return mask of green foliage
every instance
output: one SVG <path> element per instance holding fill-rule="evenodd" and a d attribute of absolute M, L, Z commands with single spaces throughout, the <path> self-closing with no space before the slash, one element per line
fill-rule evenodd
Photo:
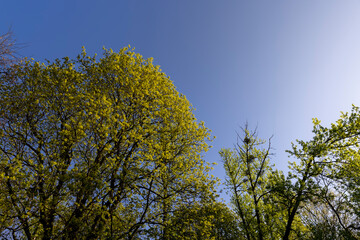
<path fill-rule="evenodd" d="M 279 203 L 279 207 L 285 211 L 285 223 L 281 239 L 359 239 L 360 222 L 359 207 L 359 160 L 360 113 L 358 108 L 354 106 L 351 113 L 343 113 L 338 121 L 329 128 L 321 126 L 319 120 L 314 119 L 313 138 L 308 141 L 297 141 L 288 152 L 298 160 L 289 164 L 291 171 L 286 178 L 281 172 L 273 172 L 270 186 L 272 199 Z"/>
<path fill-rule="evenodd" d="M 292 209 L 293 215 L 297 214 L 300 210 L 301 205 L 318 204 L 326 205 L 327 210 L 336 218 L 338 239 L 359 239 L 360 235 L 359 216 L 358 212 L 360 200 L 357 196 L 359 183 L 359 145 L 360 123 L 360 113 L 358 107 L 353 106 L 352 113 L 342 113 L 340 119 L 329 128 L 321 126 L 319 120 L 314 119 L 313 139 L 306 142 L 302 141 L 298 141 L 298 145 L 293 145 L 293 150 L 288 152 L 300 160 L 299 164 L 293 163 L 291 166 L 293 173 L 292 177 L 296 180 L 296 202 Z M 324 217 L 320 217 L 315 225 L 324 227 L 323 223 L 329 216 Z M 290 220 L 287 225 L 290 226 Z"/>
<path fill-rule="evenodd" d="M 175 213 L 171 221 L 170 232 L 170 239 L 193 240 L 236 240 L 241 239 L 241 234 L 238 222 L 234 213 L 224 204 L 217 202 L 210 203 L 199 203 L 192 206 L 184 206 Z"/>
<path fill-rule="evenodd" d="M 275 195 L 271 195 L 271 191 L 270 186 L 273 180 L 272 176 L 273 172 L 269 160 L 271 146 L 269 138 L 268 144 L 265 140 L 258 139 L 255 132 L 250 132 L 246 127 L 243 131 L 243 136 L 238 135 L 238 141 L 234 150 L 224 149 L 220 151 L 220 155 L 223 161 L 225 170 L 227 175 L 227 185 L 232 195 L 232 203 L 237 214 L 240 224 L 242 239 L 279 239 L 281 235 L 281 231 L 284 227 L 285 212 L 280 207 Z"/>
<path fill-rule="evenodd" d="M 1 75 L 0 86 L 0 232 L 4 238 L 47 239 L 104 239 L 136 239 L 145 237 L 149 229 L 156 228 L 165 236 L 173 212 L 185 204 L 193 205 L 200 200 L 213 199 L 214 181 L 208 174 L 210 167 L 202 160 L 201 153 L 208 149 L 206 142 L 209 137 L 209 130 L 195 120 L 191 106 L 184 96 L 179 94 L 170 80 L 150 59 L 145 59 L 125 47 L 118 54 L 106 49 L 102 58 L 88 57 L 84 50 L 75 61 L 65 58 L 53 62 L 41 63 L 30 60 L 10 68 L 11 74 Z"/>

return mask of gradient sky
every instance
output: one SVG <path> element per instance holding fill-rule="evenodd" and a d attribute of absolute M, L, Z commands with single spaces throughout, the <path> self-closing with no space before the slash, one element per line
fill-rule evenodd
<path fill-rule="evenodd" d="M 218 153 L 222 147 L 232 147 L 236 139 L 236 131 L 248 120 L 250 128 L 258 127 L 259 137 L 268 138 L 273 135 L 272 144 L 274 148 L 272 160 L 280 170 L 286 170 L 289 159 L 284 151 L 297 139 L 310 139 L 312 126 L 311 119 L 317 116 L 326 126 L 338 119 L 340 111 L 349 111 L 352 104 L 360 106 L 360 1 L 350 0 L 339 1 L 325 0 L 260 0 L 256 1 L 244 0 L 169 0 L 97 1 L 83 0 L 59 1 L 51 0 L 27 1 L 3 1 L 0 10 L 0 32 L 4 33 L 11 27 L 19 43 L 27 45 L 19 53 L 24 56 L 29 56 L 41 61 L 66 56 L 75 57 L 84 45 L 89 53 L 101 53 L 103 45 L 116 51 L 129 44 L 145 57 L 153 57 L 155 64 L 160 65 L 163 71 L 170 76 L 178 90 L 186 96 L 196 109 L 195 116 L 206 124 L 217 138 L 210 144 L 214 147 L 204 156 L 207 161 L 218 163 L 213 174 L 224 180 L 224 174 Z"/>

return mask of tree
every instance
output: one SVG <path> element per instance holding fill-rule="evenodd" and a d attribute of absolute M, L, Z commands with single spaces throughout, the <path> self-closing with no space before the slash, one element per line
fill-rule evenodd
<path fill-rule="evenodd" d="M 273 205 L 267 195 L 270 193 L 268 187 L 272 169 L 269 162 L 270 150 L 271 145 L 269 139 L 267 148 L 262 146 L 267 142 L 258 138 L 256 132 L 250 132 L 246 125 L 243 131 L 243 136 L 238 134 L 238 140 L 234 150 L 224 149 L 220 151 L 220 155 L 224 164 L 227 177 L 227 184 L 232 194 L 232 203 L 241 223 L 241 227 L 243 234 L 243 238 L 248 240 L 255 239 L 276 239 L 274 235 L 276 231 L 274 231 L 277 226 L 275 222 Z"/>
<path fill-rule="evenodd" d="M 294 172 L 290 175 L 294 182 L 294 191 L 295 195 L 293 203 L 289 209 L 290 213 L 287 222 L 286 230 L 283 239 L 288 239 L 292 228 L 292 224 L 295 217 L 304 205 L 310 202 L 314 202 L 314 198 L 320 198 L 327 206 L 335 216 L 344 233 L 342 235 L 348 239 L 359 239 L 360 235 L 359 233 L 360 227 L 358 226 L 359 218 L 358 209 L 359 203 L 358 192 L 359 176 L 358 172 L 359 160 L 360 113 L 358 107 L 353 106 L 351 114 L 343 113 L 339 120 L 328 128 L 321 126 L 319 120 L 313 118 L 314 126 L 313 130 L 314 136 L 310 141 L 297 141 L 298 145 L 293 144 L 293 148 L 289 153 L 298 159 L 299 163 L 292 163 L 291 167 Z M 337 196 L 337 200 L 333 198 Z"/>
<path fill-rule="evenodd" d="M 270 163 L 271 138 L 267 141 L 258 138 L 256 130 L 251 133 L 246 124 L 242 135 L 238 134 L 237 142 L 234 150 L 224 149 L 220 151 L 220 155 L 224 164 L 227 177 L 226 182 L 231 194 L 231 200 L 239 219 L 242 238 L 247 240 L 258 239 L 281 239 L 286 231 L 286 225 L 289 211 L 292 207 L 294 198 L 294 188 L 292 182 L 284 176 L 282 172 L 274 170 Z M 301 239 L 306 235 L 307 229 L 302 223 L 299 217 L 295 216 L 291 224 L 292 234 L 292 239 Z"/>
<path fill-rule="evenodd" d="M 4 69 L 16 61 L 16 54 L 17 46 L 14 39 L 12 31 L 9 30 L 8 32 L 0 36 L 0 73 L 4 73 L 5 71 Z"/>
<path fill-rule="evenodd" d="M 65 58 L 45 63 L 27 60 L 12 67 L 9 74 L 2 74 L 0 84 L 0 227 L 2 237 L 12 239 L 99 239 L 143 239 L 151 229 L 159 229 L 165 240 L 168 235 L 167 230 L 173 213 L 185 204 L 192 205 L 201 200 L 213 199 L 215 180 L 208 175 L 210 167 L 202 158 L 202 153 L 208 149 L 209 130 L 196 121 L 189 103 L 184 96 L 178 93 L 169 78 L 149 59 L 144 58 L 125 47 L 118 54 L 106 49 L 102 58 L 90 57 L 84 51 L 74 60 Z"/>

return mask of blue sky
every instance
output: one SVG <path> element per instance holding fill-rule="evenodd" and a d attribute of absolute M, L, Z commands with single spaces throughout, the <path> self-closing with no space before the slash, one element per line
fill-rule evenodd
<path fill-rule="evenodd" d="M 311 119 L 316 116 L 326 125 L 337 120 L 340 111 L 350 111 L 351 104 L 360 105 L 360 2 L 353 0 L 338 1 L 328 0 L 271 0 L 246 1 L 242 0 L 178 0 L 91 1 L 87 0 L 57 1 L 4 1 L 0 10 L 0 30 L 3 34 L 11 26 L 19 43 L 27 44 L 19 53 L 40 60 L 67 56 L 75 57 L 84 45 L 89 53 L 101 53 L 103 45 L 116 51 L 129 44 L 145 57 L 153 57 L 155 62 L 170 76 L 178 90 L 186 96 L 196 109 L 195 116 L 206 124 L 217 138 L 212 142 L 213 148 L 204 156 L 207 161 L 219 163 L 213 174 L 223 179 L 225 175 L 217 152 L 224 147 L 231 147 L 236 140 L 236 132 L 247 120 L 252 128 L 258 125 L 259 137 L 267 138 L 274 134 L 272 142 L 275 156 L 271 157 L 277 168 L 286 171 L 288 158 L 285 151 L 295 139 L 310 139 L 312 126 Z"/>

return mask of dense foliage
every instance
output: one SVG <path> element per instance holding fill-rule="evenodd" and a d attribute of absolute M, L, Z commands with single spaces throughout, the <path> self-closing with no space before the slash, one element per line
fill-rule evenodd
<path fill-rule="evenodd" d="M 45 64 L 31 60 L 14 66 L 9 70 L 9 74 L 2 74 L 0 83 L 0 233 L 2 237 L 12 239 L 99 239 L 136 239 L 148 237 L 166 239 L 170 236 L 168 230 L 172 218 L 179 209 L 191 206 L 200 201 L 212 202 L 214 181 L 207 173 L 210 169 L 200 154 L 208 149 L 209 130 L 195 120 L 190 104 L 184 96 L 179 94 L 170 80 L 150 59 L 145 59 L 126 48 L 117 53 L 106 50 L 102 58 L 88 57 L 84 50 L 75 61 L 66 58 Z"/>

